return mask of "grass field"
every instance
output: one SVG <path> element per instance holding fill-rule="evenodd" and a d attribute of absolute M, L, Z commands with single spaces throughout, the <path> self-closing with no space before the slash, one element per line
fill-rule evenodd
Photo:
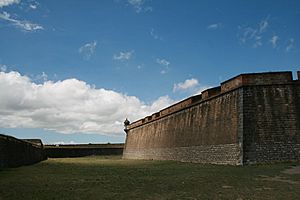
<path fill-rule="evenodd" d="M 300 163 L 285 163 L 269 165 L 246 166 L 242 167 L 228 166 L 206 165 L 168 161 L 145 161 L 123 160 L 118 157 L 98 157 L 69 158 L 51 159 L 31 166 L 9 169 L 4 169 L 0 170 L 0 200 L 12 199 L 13 200 L 55 199 L 59 200 L 68 199 L 72 200 L 81 199 L 157 199 L 260 199 L 300 199 L 300 175 L 296 169 L 285 174 L 286 170 L 300 165 Z"/>

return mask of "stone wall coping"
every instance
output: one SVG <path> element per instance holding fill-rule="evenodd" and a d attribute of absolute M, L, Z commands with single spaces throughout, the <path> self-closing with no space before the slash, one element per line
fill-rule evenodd
<path fill-rule="evenodd" d="M 157 120 L 166 117 L 170 115 L 189 108 L 194 106 L 205 102 L 226 94 L 230 92 L 234 91 L 243 87 L 252 86 L 258 86 L 279 85 L 283 85 L 298 84 L 299 82 L 299 77 L 300 71 L 296 73 L 298 73 L 298 80 L 293 80 L 291 71 L 284 71 L 280 72 L 274 72 L 252 73 L 246 73 L 238 75 L 225 81 L 221 83 L 221 86 L 219 86 L 202 91 L 202 94 L 190 97 L 180 101 L 163 109 L 151 115 L 133 122 L 129 125 L 128 125 L 126 130 L 129 130 L 146 124 Z M 285 75 L 289 77 L 290 78 L 282 82 L 273 83 L 257 84 L 248 84 L 244 83 L 242 84 L 225 91 L 221 91 L 221 88 L 224 84 L 234 80 L 235 79 L 243 77 L 251 78 L 251 76 L 255 76 L 274 75 L 274 74 L 279 75 Z M 187 100 L 191 100 L 191 103 L 183 107 L 168 113 L 164 115 L 161 114 L 162 112 L 175 107 L 176 106 L 184 102 L 189 101 Z M 208 93 L 208 95 L 210 91 L 217 91 L 220 90 L 220 92 L 214 92 L 213 95 L 205 97 L 203 94 Z M 158 117 L 153 117 L 153 115 L 159 113 Z M 152 116 L 150 120 L 146 120 L 146 119 L 151 116 Z"/>
<path fill-rule="evenodd" d="M 281 74 L 291 74 L 292 76 L 292 71 L 278 71 L 276 72 L 267 72 L 251 73 L 243 73 L 235 76 L 225 81 L 221 82 L 221 85 L 225 83 L 229 82 L 239 77 L 243 76 L 247 76 L 262 75 L 266 75 Z"/>
<path fill-rule="evenodd" d="M 22 139 L 15 138 L 15 137 L 3 134 L 0 134 L 0 138 L 3 138 L 7 140 L 11 140 L 15 141 L 19 143 L 26 143 L 30 145 L 38 148 L 42 148 L 42 146 L 36 144 Z"/>

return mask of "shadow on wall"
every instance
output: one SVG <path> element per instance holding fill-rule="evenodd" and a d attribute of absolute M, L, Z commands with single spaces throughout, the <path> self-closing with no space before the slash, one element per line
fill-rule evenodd
<path fill-rule="evenodd" d="M 122 155 L 123 153 L 124 144 L 78 144 L 74 145 L 46 145 L 44 146 L 45 154 L 50 158 L 54 158 L 73 157 L 79 157 L 95 155 Z"/>
<path fill-rule="evenodd" d="M 40 140 L 38 144 L 36 143 L 32 140 L 22 140 L 15 138 L 11 136 L 0 134 L 0 168 L 9 167 L 18 167 L 24 165 L 28 165 L 36 163 L 47 159 L 47 158 L 44 152 L 43 145 Z"/>

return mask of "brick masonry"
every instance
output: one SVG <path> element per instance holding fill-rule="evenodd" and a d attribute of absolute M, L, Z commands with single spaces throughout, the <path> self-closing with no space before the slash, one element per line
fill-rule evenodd
<path fill-rule="evenodd" d="M 161 159 L 186 161 L 193 162 L 218 163 L 237 164 L 242 162 L 240 153 L 242 149 L 239 134 L 240 128 L 239 126 L 240 116 L 238 115 L 241 103 L 242 89 L 238 89 L 230 93 L 223 94 L 220 96 L 184 109 L 159 119 L 134 128 L 128 131 L 126 141 L 126 145 L 123 156 L 125 158 Z"/>
<path fill-rule="evenodd" d="M 127 135 L 123 158 L 128 159 L 145 159 L 174 160 L 191 162 L 238 165 L 281 161 L 300 160 L 300 84 L 299 80 L 292 80 L 292 72 L 275 72 L 271 73 L 264 73 L 242 74 L 224 82 L 218 87 L 203 91 L 202 95 L 191 97 L 152 115 L 133 123 L 126 127 Z"/>
<path fill-rule="evenodd" d="M 299 83 L 293 84 L 258 86 L 244 87 L 244 114 L 244 163 L 256 163 L 280 161 L 300 160 L 300 84 Z"/>
<path fill-rule="evenodd" d="M 142 149 L 136 150 L 138 149 L 132 149 L 128 150 L 123 154 L 124 158 L 137 159 L 142 159 L 165 160 L 175 160 L 185 162 L 207 163 L 220 164 L 225 164 L 240 165 L 240 146 L 237 144 L 222 144 L 220 145 L 205 145 L 185 147 L 160 148 L 148 148 Z"/>
<path fill-rule="evenodd" d="M 47 158 L 44 153 L 42 145 L 37 145 L 31 142 L 26 142 L 28 141 L 18 139 L 10 136 L 0 134 L 0 168 L 5 167 L 18 167 L 24 165 L 28 165 L 36 163 L 41 161 L 47 159 Z"/>
<path fill-rule="evenodd" d="M 122 155 L 123 153 L 124 144 L 75 144 L 73 145 L 44 145 L 44 150 L 47 157 L 52 158 L 75 157 L 79 157 L 95 155 Z"/>

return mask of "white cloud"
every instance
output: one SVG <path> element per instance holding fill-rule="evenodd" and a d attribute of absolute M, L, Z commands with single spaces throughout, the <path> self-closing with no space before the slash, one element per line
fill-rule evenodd
<path fill-rule="evenodd" d="M 273 48 L 276 48 L 277 46 L 277 44 L 279 40 L 279 36 L 275 35 L 270 39 L 270 43 L 271 43 Z"/>
<path fill-rule="evenodd" d="M 256 48 L 260 46 L 262 46 L 262 36 L 255 36 L 254 41 L 253 47 Z"/>
<path fill-rule="evenodd" d="M 3 64 L 0 64 L 0 71 L 2 72 L 6 72 L 7 68 L 7 66 Z"/>
<path fill-rule="evenodd" d="M 35 24 L 25 20 L 21 20 L 13 19 L 10 15 L 9 13 L 5 12 L 1 13 L 0 14 L 0 19 L 4 20 L 11 23 L 18 28 L 19 28 L 24 31 L 30 32 L 33 31 L 42 30 L 44 29 L 41 25 Z"/>
<path fill-rule="evenodd" d="M 133 49 L 132 51 L 124 52 L 120 52 L 119 55 L 114 55 L 113 58 L 115 60 L 129 60 L 132 56 L 134 52 Z"/>
<path fill-rule="evenodd" d="M 35 80 L 40 81 L 40 79 L 43 83 L 44 82 L 48 80 L 48 75 L 44 72 L 41 73 L 43 74 L 38 74 L 35 78 Z"/>
<path fill-rule="evenodd" d="M 150 31 L 150 35 L 156 40 L 163 40 L 163 38 L 157 34 L 155 30 L 152 28 Z"/>
<path fill-rule="evenodd" d="M 194 95 L 199 94 L 204 90 L 210 88 L 210 86 L 202 85 L 200 85 L 199 81 L 197 79 L 193 78 L 189 79 L 187 79 L 183 82 L 178 83 L 173 85 L 173 92 L 188 92 L 193 94 Z"/>
<path fill-rule="evenodd" d="M 6 6 L 8 6 L 13 4 L 17 4 L 21 1 L 19 0 L 0 0 L 0 8 Z"/>
<path fill-rule="evenodd" d="M 84 45 L 79 48 L 78 51 L 82 56 L 83 54 L 84 59 L 89 60 L 91 57 L 95 52 L 96 47 L 97 45 L 97 41 L 92 41 L 94 42 L 84 44 Z"/>
<path fill-rule="evenodd" d="M 258 29 L 259 33 L 262 33 L 266 31 L 269 25 L 268 18 L 270 17 L 265 18 L 267 19 L 262 20 L 259 24 L 259 31 Z"/>
<path fill-rule="evenodd" d="M 38 2 L 34 0 L 31 0 L 28 2 L 29 6 L 28 4 L 29 8 L 29 9 L 34 10 L 36 10 L 39 6 L 40 5 L 39 2 Z"/>
<path fill-rule="evenodd" d="M 220 23 L 214 23 L 216 24 L 211 24 L 208 26 L 207 27 L 208 30 L 214 30 L 218 29 L 222 27 L 222 24 Z"/>
<path fill-rule="evenodd" d="M 190 79 L 188 79 L 183 82 L 179 82 L 181 83 L 174 84 L 173 88 L 173 92 L 179 91 L 181 90 L 185 90 L 197 87 L 199 84 L 198 80 L 194 78 Z"/>
<path fill-rule="evenodd" d="M 71 140 L 72 141 L 66 142 L 62 141 L 52 143 L 56 145 L 60 145 L 73 144 L 79 144 L 75 142 Z"/>
<path fill-rule="evenodd" d="M 37 9 L 38 5 L 39 4 L 30 4 L 29 7 L 34 10 Z"/>
<path fill-rule="evenodd" d="M 294 38 L 290 38 L 288 44 L 286 48 L 286 52 L 288 52 L 295 48 L 294 46 L 294 42 L 295 42 Z"/>
<path fill-rule="evenodd" d="M 169 61 L 165 59 L 161 59 L 157 58 L 156 61 L 157 63 L 164 67 L 165 68 L 160 71 L 161 74 L 165 74 L 168 73 L 169 69 L 170 62 Z"/>
<path fill-rule="evenodd" d="M 128 2 L 132 7 L 133 5 L 133 7 L 137 13 L 150 11 L 150 13 L 153 9 L 151 8 L 153 7 L 147 6 L 144 5 L 146 1 L 144 0 L 128 0 Z"/>
<path fill-rule="evenodd" d="M 156 61 L 158 64 L 168 67 L 170 64 L 170 62 L 169 61 L 165 59 L 161 59 L 157 58 Z"/>
<path fill-rule="evenodd" d="M 254 48 L 258 47 L 263 45 L 263 41 L 262 41 L 264 33 L 266 32 L 269 26 L 269 15 L 267 18 L 260 21 L 257 26 L 253 27 L 250 26 L 246 27 L 239 27 L 239 29 L 238 36 L 241 43 L 244 44 L 248 42 L 251 43 Z"/>
<path fill-rule="evenodd" d="M 207 86 L 203 85 L 205 86 L 199 86 L 198 85 L 197 90 L 193 90 L 196 91 L 192 94 L 194 95 L 197 95 L 202 93 L 203 91 L 207 89 L 212 88 L 211 86 Z"/>
<path fill-rule="evenodd" d="M 166 74 L 168 72 L 167 69 L 164 69 L 159 72 L 162 74 Z"/>
<path fill-rule="evenodd" d="M 150 104 L 146 104 L 136 97 L 101 88 L 96 88 L 76 79 L 68 79 L 56 82 L 48 81 L 41 84 L 34 83 L 29 77 L 21 75 L 17 72 L 0 72 L 0 127 L 13 128 L 42 128 L 48 130 L 53 130 L 62 133 L 87 133 L 110 134 L 122 134 L 123 130 L 123 122 L 126 117 L 133 121 L 146 116 L 174 103 L 168 96 L 161 97 Z"/>

